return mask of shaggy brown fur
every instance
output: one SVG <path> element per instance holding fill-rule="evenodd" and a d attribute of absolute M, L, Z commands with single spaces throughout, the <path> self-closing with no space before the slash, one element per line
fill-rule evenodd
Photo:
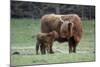
<path fill-rule="evenodd" d="M 69 52 L 76 52 L 76 47 L 78 43 L 79 43 L 82 35 L 82 26 L 80 17 L 76 14 L 61 15 L 51 14 L 47 14 L 49 15 L 44 15 L 41 19 L 41 32 L 46 33 L 48 33 L 54 30 L 58 33 L 59 37 L 56 39 L 55 40 L 59 42 L 64 42 L 68 41 L 69 45 Z M 52 50 L 52 47 L 51 48 Z"/>
<path fill-rule="evenodd" d="M 36 50 L 36 54 L 38 54 L 39 46 L 40 48 L 41 54 L 45 54 L 47 50 L 48 53 L 53 53 L 52 49 L 49 48 L 52 47 L 52 42 L 53 44 L 54 39 L 58 37 L 57 35 L 59 35 L 54 31 L 47 33 L 38 33 L 37 38 Z"/>

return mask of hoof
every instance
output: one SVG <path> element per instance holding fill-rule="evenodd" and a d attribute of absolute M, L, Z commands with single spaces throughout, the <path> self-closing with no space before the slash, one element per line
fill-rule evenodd
<path fill-rule="evenodd" d="M 50 54 L 54 54 L 54 52 L 50 52 Z"/>

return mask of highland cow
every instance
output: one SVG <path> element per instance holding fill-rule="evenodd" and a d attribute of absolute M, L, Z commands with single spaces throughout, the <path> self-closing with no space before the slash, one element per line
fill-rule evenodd
<path fill-rule="evenodd" d="M 41 19 L 41 32 L 44 33 L 48 33 L 54 30 L 55 31 L 58 33 L 59 37 L 56 39 L 55 40 L 62 43 L 63 42 L 68 42 L 69 49 L 69 53 L 74 52 L 75 54 L 76 50 L 76 47 L 78 43 L 79 43 L 82 36 L 82 25 L 80 17 L 76 14 L 71 14 L 63 15 L 49 14 L 48 15 L 44 15 Z M 53 52 L 52 47 L 53 46 L 50 46 L 51 52 Z"/>
<path fill-rule="evenodd" d="M 58 34 L 54 31 L 47 33 L 38 33 L 37 37 L 36 50 L 36 54 L 38 54 L 38 51 L 40 47 L 41 54 L 46 54 L 46 50 L 48 53 L 53 53 L 51 49 L 49 48 L 51 47 L 53 42 L 55 39 L 56 38 L 58 37 Z"/>

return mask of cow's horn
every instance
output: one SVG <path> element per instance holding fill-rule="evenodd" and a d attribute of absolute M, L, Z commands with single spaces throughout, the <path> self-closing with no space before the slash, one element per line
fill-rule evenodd
<path fill-rule="evenodd" d="M 60 21 L 63 22 L 64 22 L 61 17 L 60 16 Z"/>

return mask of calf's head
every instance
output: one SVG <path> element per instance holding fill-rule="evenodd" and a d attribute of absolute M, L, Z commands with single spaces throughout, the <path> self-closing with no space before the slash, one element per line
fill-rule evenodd
<path fill-rule="evenodd" d="M 58 38 L 58 35 L 56 31 L 51 31 L 53 32 L 45 33 L 40 33 L 36 36 L 38 36 L 38 40 L 45 43 L 48 43 L 52 41 L 57 38 Z"/>

